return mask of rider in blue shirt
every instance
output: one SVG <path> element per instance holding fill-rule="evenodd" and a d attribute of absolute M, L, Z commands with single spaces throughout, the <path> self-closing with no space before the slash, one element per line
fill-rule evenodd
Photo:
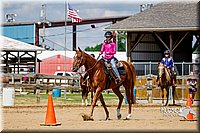
<path fill-rule="evenodd" d="M 166 57 L 162 58 L 161 63 L 163 63 L 165 67 L 170 71 L 168 71 L 170 74 L 172 79 L 172 83 L 174 87 L 176 83 L 176 74 L 174 70 L 174 62 L 172 57 L 170 57 L 170 51 L 169 50 L 165 50 L 164 54 L 165 56 Z M 157 80 L 158 82 L 158 79 Z"/>
<path fill-rule="evenodd" d="M 167 50 L 164 52 L 165 56 L 166 57 L 162 58 L 161 63 L 163 63 L 165 67 L 171 70 L 174 65 L 173 59 L 168 55 L 170 55 L 169 50 Z"/>

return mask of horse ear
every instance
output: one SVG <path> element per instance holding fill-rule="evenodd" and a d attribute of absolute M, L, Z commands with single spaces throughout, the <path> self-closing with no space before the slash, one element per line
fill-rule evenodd
<path fill-rule="evenodd" d="M 81 53 L 83 51 L 78 47 L 78 49 Z"/>
<path fill-rule="evenodd" d="M 76 48 L 72 48 L 75 49 L 73 50 L 77 52 L 78 50 Z"/>

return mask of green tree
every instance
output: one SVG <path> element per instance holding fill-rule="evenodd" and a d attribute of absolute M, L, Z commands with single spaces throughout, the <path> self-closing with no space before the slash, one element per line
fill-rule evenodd
<path fill-rule="evenodd" d="M 92 47 L 87 47 L 86 46 L 85 51 L 89 51 L 93 52 L 100 51 L 101 47 L 102 44 L 97 44 L 96 46 Z"/>
<path fill-rule="evenodd" d="M 126 41 L 127 33 L 125 32 L 118 32 L 117 41 L 118 51 L 123 52 L 127 51 L 126 50 Z"/>
<path fill-rule="evenodd" d="M 117 41 L 117 51 L 124 52 L 126 51 L 126 39 L 127 33 L 125 32 L 118 32 Z M 96 46 L 92 47 L 87 47 L 84 49 L 85 51 L 96 52 L 100 51 L 101 47 L 102 44 L 97 44 Z"/>

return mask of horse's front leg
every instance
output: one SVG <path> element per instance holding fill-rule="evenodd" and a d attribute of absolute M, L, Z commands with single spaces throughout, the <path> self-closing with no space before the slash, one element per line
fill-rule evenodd
<path fill-rule="evenodd" d="M 104 99 L 102 94 L 101 93 L 99 97 L 102 105 L 103 106 L 106 113 L 106 120 L 110 120 L 109 115 L 108 109 L 106 107 L 106 103 L 105 105 Z"/>
<path fill-rule="evenodd" d="M 162 95 L 162 105 L 164 105 L 164 88 L 161 87 Z"/>
<path fill-rule="evenodd" d="M 91 96 L 91 105 L 93 101 L 93 97 L 94 91 L 90 86 L 89 90 L 90 88 Z"/>
<path fill-rule="evenodd" d="M 82 106 L 85 105 L 85 98 L 83 92 L 82 93 Z"/>
<path fill-rule="evenodd" d="M 120 119 L 121 119 L 122 116 L 121 115 L 120 111 L 121 105 L 123 101 L 124 96 L 122 95 L 119 89 L 120 88 L 115 88 L 114 90 L 113 88 L 113 92 L 118 96 L 119 100 L 118 106 L 117 109 L 117 118 Z"/>
<path fill-rule="evenodd" d="M 94 96 L 93 99 L 91 106 L 91 111 L 89 116 L 85 115 L 86 114 L 82 115 L 82 116 L 84 120 L 84 121 L 93 120 L 95 119 L 92 118 L 93 114 L 94 108 L 96 104 L 97 100 L 98 100 L 101 93 L 101 89 L 102 88 L 98 87 Z"/>
<path fill-rule="evenodd" d="M 168 104 L 169 91 L 169 88 L 166 88 L 167 92 L 166 94 L 167 100 L 165 106 L 169 105 Z"/>
<path fill-rule="evenodd" d="M 172 91 L 173 101 L 173 105 L 175 105 L 175 91 L 176 87 L 174 86 L 172 86 Z"/>

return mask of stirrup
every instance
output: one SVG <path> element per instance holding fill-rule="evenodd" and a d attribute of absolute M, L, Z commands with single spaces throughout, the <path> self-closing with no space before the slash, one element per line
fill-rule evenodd
<path fill-rule="evenodd" d="M 115 83 L 118 84 L 122 81 L 118 78 L 116 80 L 115 78 Z"/>

